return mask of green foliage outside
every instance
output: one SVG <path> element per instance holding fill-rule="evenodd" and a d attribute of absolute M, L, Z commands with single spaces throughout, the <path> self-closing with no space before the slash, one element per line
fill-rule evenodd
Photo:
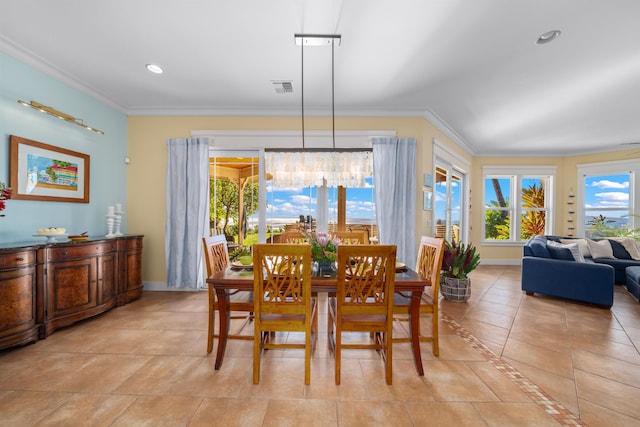
<path fill-rule="evenodd" d="M 640 241 L 640 229 L 638 228 L 632 229 L 612 226 L 608 225 L 616 222 L 600 214 L 589 219 L 586 224 L 586 233 L 587 237 L 630 237 Z M 632 214 L 628 216 L 640 218 L 640 216 Z"/>
<path fill-rule="evenodd" d="M 212 226 L 219 230 L 227 236 L 235 236 L 237 240 L 238 233 L 239 213 L 239 207 L 238 188 L 232 181 L 221 179 L 213 179 L 209 181 L 210 187 L 210 218 Z M 244 207 L 247 218 L 257 211 L 258 207 L 258 184 L 254 183 L 246 183 L 244 190 Z M 234 225 L 230 224 L 230 219 L 233 219 Z"/>
<path fill-rule="evenodd" d="M 526 239 L 537 234 L 544 234 L 546 219 L 546 212 L 532 209 L 544 207 L 545 198 L 544 187 L 544 181 L 540 181 L 540 185 L 534 184 L 527 188 L 522 188 L 522 205 L 523 213 L 521 217 L 521 222 L 520 239 Z M 507 210 L 502 210 L 492 209 L 485 212 L 485 239 L 506 240 L 510 238 L 511 220 Z M 496 208 L 509 208 L 509 201 L 503 197 L 496 180 L 492 179 L 497 196 L 499 200 L 490 202 L 490 206 Z"/>

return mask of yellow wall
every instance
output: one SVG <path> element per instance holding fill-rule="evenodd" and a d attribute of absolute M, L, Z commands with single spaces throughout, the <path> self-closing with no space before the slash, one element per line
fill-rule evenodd
<path fill-rule="evenodd" d="M 472 210 L 471 221 L 471 241 L 476 243 L 482 260 L 497 262 L 519 262 L 522 256 L 522 248 L 520 244 L 494 246 L 481 244 L 483 238 L 482 234 L 482 167 L 487 166 L 516 166 L 520 165 L 527 166 L 557 166 L 557 175 L 555 199 L 556 213 L 554 224 L 554 235 L 567 235 L 569 231 L 567 220 L 569 207 L 567 203 L 570 189 L 577 193 L 578 183 L 577 166 L 581 164 L 630 159 L 630 155 L 634 150 L 621 151 L 566 157 L 475 157 L 473 161 L 472 174 L 470 181 L 473 187 L 471 201 Z M 581 201 L 575 200 L 576 209 Z"/>
<path fill-rule="evenodd" d="M 167 160 L 166 140 L 170 138 L 189 137 L 192 131 L 199 130 L 300 130 L 300 117 L 152 117 L 129 117 L 128 151 L 131 161 L 128 171 L 127 233 L 145 234 L 143 258 L 143 282 L 166 282 L 165 253 L 164 249 L 165 227 L 165 176 Z M 416 229 L 418 235 L 432 233 L 427 227 L 426 214 L 422 209 L 422 178 L 424 173 L 433 173 L 432 157 L 433 153 L 432 140 L 436 138 L 470 161 L 470 157 L 425 119 L 420 117 L 335 117 L 335 129 L 346 130 L 395 130 L 398 137 L 412 137 L 417 139 L 416 201 L 417 209 Z M 308 117 L 305 120 L 305 129 L 328 129 L 331 125 L 329 119 Z"/>
<path fill-rule="evenodd" d="M 129 117 L 128 154 L 132 160 L 128 170 L 127 232 L 145 234 L 145 246 L 143 260 L 143 282 L 166 282 L 166 274 L 164 253 L 166 142 L 168 138 L 189 137 L 194 130 L 300 130 L 300 117 L 154 117 Z M 398 137 L 413 137 L 417 139 L 416 202 L 416 235 L 431 235 L 431 230 L 428 226 L 430 212 L 422 210 L 422 183 L 424 173 L 433 174 L 433 147 L 432 142 L 434 138 L 446 145 L 456 155 L 467 160 L 472 166 L 469 182 L 471 193 L 471 241 L 477 244 L 483 262 L 518 262 L 521 257 L 521 245 L 505 246 L 481 245 L 482 179 L 482 167 L 486 165 L 498 165 L 557 166 L 555 234 L 567 234 L 567 203 L 569 189 L 577 190 L 577 164 L 629 159 L 634 150 L 567 157 L 472 157 L 443 134 L 426 119 L 419 117 L 336 117 L 336 130 L 395 130 Z M 327 119 L 308 117 L 305 122 L 306 129 L 328 129 L 331 125 Z"/>

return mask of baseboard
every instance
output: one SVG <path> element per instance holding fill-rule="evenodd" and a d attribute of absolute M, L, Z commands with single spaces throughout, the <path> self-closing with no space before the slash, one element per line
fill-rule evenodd
<path fill-rule="evenodd" d="M 521 265 L 521 259 L 513 260 L 506 260 L 492 259 L 488 260 L 484 259 L 481 259 L 480 264 L 481 265 Z"/>
<path fill-rule="evenodd" d="M 166 282 L 143 282 L 143 287 L 145 291 L 160 291 L 183 292 L 189 292 L 207 290 L 206 288 L 198 289 L 186 288 L 182 288 L 168 287 Z"/>

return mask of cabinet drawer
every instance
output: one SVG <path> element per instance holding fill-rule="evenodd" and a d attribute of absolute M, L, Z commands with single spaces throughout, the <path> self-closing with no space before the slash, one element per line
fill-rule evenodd
<path fill-rule="evenodd" d="M 114 240 L 113 242 L 89 243 L 80 245 L 76 244 L 72 245 L 48 248 L 48 261 L 61 261 L 83 257 L 96 256 L 114 252 L 116 248 L 116 244 Z"/>
<path fill-rule="evenodd" d="M 35 263 L 36 255 L 35 251 L 27 250 L 23 251 L 14 252 L 6 253 L 0 253 L 0 269 L 4 269 L 17 268 Z"/>
<path fill-rule="evenodd" d="M 135 250 L 142 249 L 142 239 L 137 238 L 135 239 L 127 239 L 126 244 L 126 249 L 129 250 Z"/>

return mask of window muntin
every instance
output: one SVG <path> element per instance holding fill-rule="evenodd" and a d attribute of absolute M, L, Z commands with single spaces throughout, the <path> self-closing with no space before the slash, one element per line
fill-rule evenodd
<path fill-rule="evenodd" d="M 552 226 L 552 185 L 555 172 L 550 170 L 537 169 L 528 171 L 524 166 L 521 171 L 509 170 L 507 174 L 506 168 L 485 168 L 483 184 L 483 236 L 485 242 L 512 242 L 523 241 L 536 234 L 550 234 Z M 498 171 L 503 173 L 494 173 Z"/>

